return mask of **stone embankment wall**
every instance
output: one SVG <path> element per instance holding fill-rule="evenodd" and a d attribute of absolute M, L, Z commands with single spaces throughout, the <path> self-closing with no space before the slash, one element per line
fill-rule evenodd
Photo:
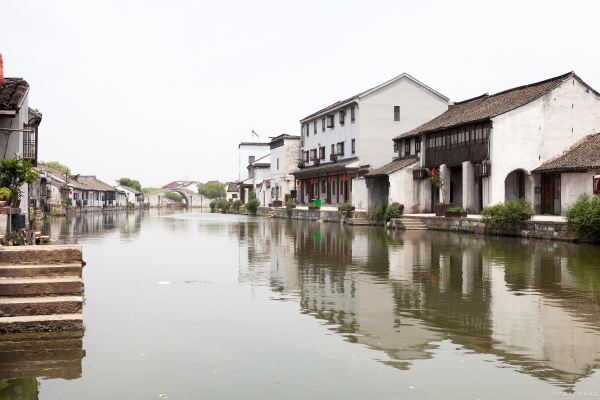
<path fill-rule="evenodd" d="M 514 230 L 502 230 L 488 228 L 480 219 L 472 218 L 421 217 L 405 216 L 403 219 L 416 219 L 424 223 L 428 230 L 450 231 L 490 235 L 511 236 L 539 239 L 568 241 L 589 242 L 589 240 L 580 238 L 568 229 L 568 225 L 564 222 L 536 221 L 525 221 L 521 223 L 519 228 Z M 369 225 L 366 213 L 353 212 L 352 218 L 346 218 L 343 212 L 299 209 L 292 209 L 291 219 L 343 223 L 354 225 Z M 258 209 L 256 215 L 275 218 L 289 218 L 286 208 L 271 208 L 263 207 Z M 393 219 L 386 225 L 390 229 L 405 229 L 405 225 L 401 219 Z M 371 223 L 370 225 L 382 226 L 382 224 Z"/>
<path fill-rule="evenodd" d="M 562 222 L 536 221 L 522 221 L 518 229 L 512 230 L 489 229 L 480 219 L 472 218 L 457 218 L 435 217 L 431 217 L 417 217 L 431 230 L 451 231 L 482 234 L 508 236 L 518 236 L 528 238 L 569 241 L 584 241 L 568 229 L 567 223 Z M 392 228 L 398 226 L 397 220 L 390 223 Z"/>

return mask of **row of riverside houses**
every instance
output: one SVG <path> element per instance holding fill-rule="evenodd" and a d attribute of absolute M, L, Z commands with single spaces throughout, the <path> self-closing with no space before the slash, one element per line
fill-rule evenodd
<path fill-rule="evenodd" d="M 403 204 L 408 213 L 432 213 L 438 203 L 452 204 L 476 214 L 486 206 L 523 197 L 531 201 L 537 213 L 560 215 L 583 193 L 600 193 L 600 94 L 571 72 L 546 80 L 454 103 L 446 97 L 406 73 L 373 88 L 319 110 L 301 120 L 301 136 L 281 135 L 268 142 L 242 142 L 239 146 L 239 177 L 235 187 L 228 188 L 228 199 L 239 198 L 245 203 L 253 190 L 262 206 L 279 206 L 289 198 L 302 205 L 316 198 L 326 205 L 349 202 L 359 210 L 369 210 L 376 206 L 396 202 Z M 444 180 L 443 188 L 436 188 L 430 176 L 433 169 L 439 170 Z"/>
<path fill-rule="evenodd" d="M 32 195 L 31 206 L 56 215 L 62 214 L 68 211 L 83 211 L 120 210 L 126 208 L 128 203 L 137 208 L 142 207 L 144 200 L 144 194 L 133 188 L 123 185 L 112 186 L 98 179 L 92 175 L 66 175 L 46 165 L 38 165 L 36 168 L 40 175 L 39 181 L 31 186 Z"/>

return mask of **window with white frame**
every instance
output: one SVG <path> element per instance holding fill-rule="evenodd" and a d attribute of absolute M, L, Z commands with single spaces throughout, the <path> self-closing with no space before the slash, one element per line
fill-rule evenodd
<path fill-rule="evenodd" d="M 334 123 L 335 115 L 330 115 L 328 116 L 327 117 L 327 127 L 330 128 L 334 128 Z"/>
<path fill-rule="evenodd" d="M 343 156 L 344 154 L 344 142 L 340 142 L 338 143 L 337 144 L 337 155 L 339 156 Z"/>

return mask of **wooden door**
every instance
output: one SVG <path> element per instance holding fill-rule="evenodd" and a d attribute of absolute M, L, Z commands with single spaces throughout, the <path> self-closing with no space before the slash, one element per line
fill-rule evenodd
<path fill-rule="evenodd" d="M 542 193 L 541 210 L 542 214 L 554 214 L 554 194 L 555 190 L 554 185 L 555 182 L 553 174 L 542 174 Z"/>

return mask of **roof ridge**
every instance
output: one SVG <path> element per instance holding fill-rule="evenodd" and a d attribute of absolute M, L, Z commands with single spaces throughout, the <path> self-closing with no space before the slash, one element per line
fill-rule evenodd
<path fill-rule="evenodd" d="M 547 83 L 553 81 L 560 81 L 561 83 L 567 78 L 575 74 L 574 71 L 570 71 L 570 72 L 557 76 L 540 81 L 532 83 L 522 85 L 508 89 L 489 95 L 490 98 L 493 97 L 514 91 L 522 89 L 536 86 Z M 550 91 L 551 89 L 547 90 Z"/>

